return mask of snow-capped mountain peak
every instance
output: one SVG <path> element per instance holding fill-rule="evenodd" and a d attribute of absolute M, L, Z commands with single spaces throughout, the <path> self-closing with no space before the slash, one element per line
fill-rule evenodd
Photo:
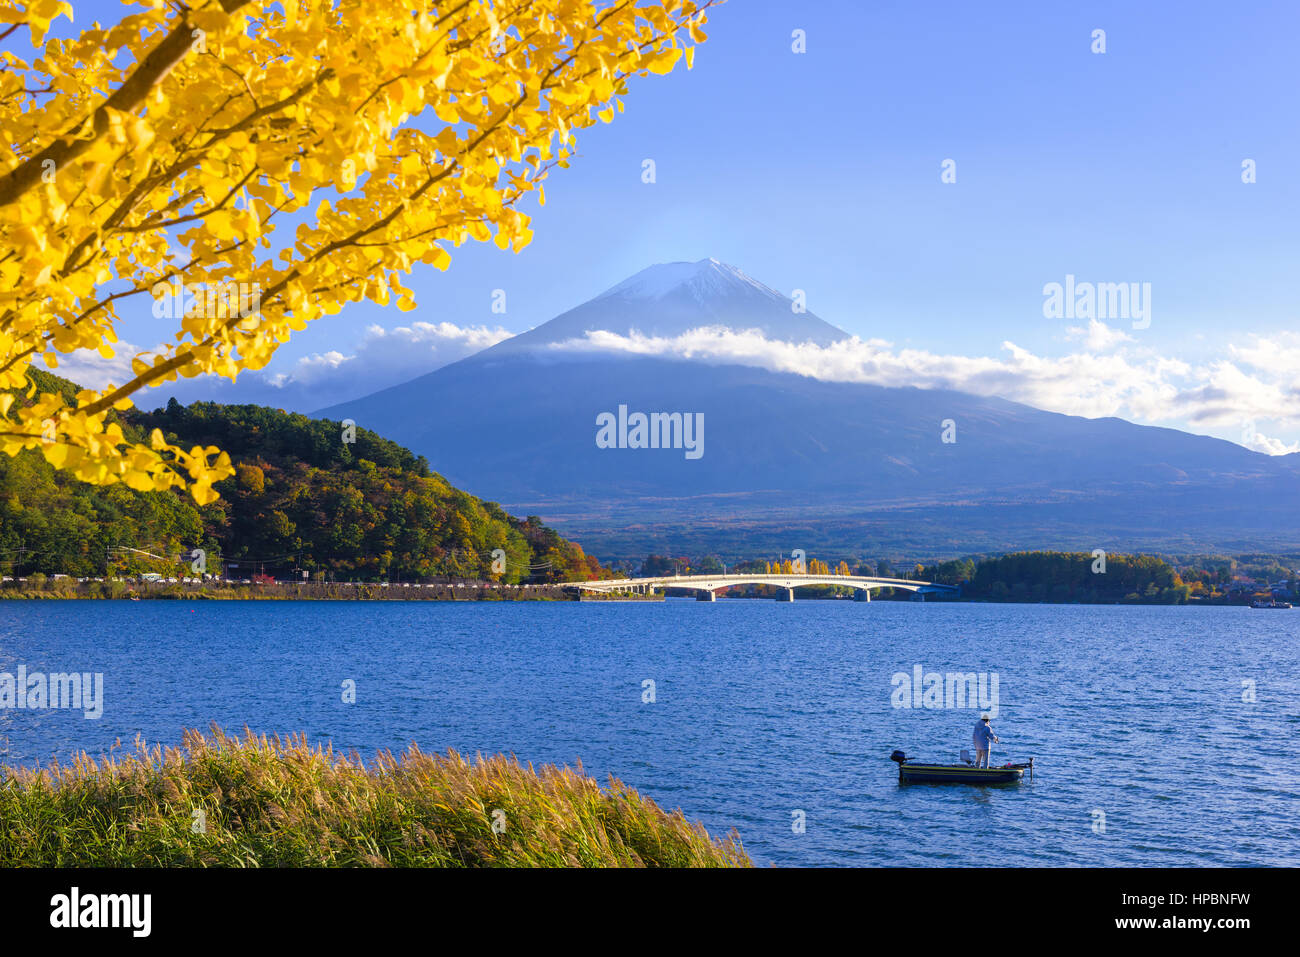
<path fill-rule="evenodd" d="M 672 262 L 649 266 L 588 301 L 527 332 L 499 344 L 482 355 L 501 354 L 586 339 L 591 332 L 608 332 L 619 336 L 678 337 L 696 329 L 721 327 L 735 332 L 757 330 L 768 339 L 798 343 L 809 342 L 826 345 L 848 338 L 848 334 L 808 312 L 795 309 L 790 297 L 754 279 L 737 268 L 710 257 L 696 262 Z"/>
<path fill-rule="evenodd" d="M 788 302 L 789 298 L 750 277 L 739 269 L 712 257 L 694 262 L 673 262 L 654 265 L 642 270 L 596 297 L 597 301 L 612 297 L 656 300 L 677 292 L 683 292 L 700 302 L 740 292 L 761 295 L 775 300 Z"/>

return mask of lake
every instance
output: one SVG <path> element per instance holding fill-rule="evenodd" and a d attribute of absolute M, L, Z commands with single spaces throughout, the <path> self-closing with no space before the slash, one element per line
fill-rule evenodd
<path fill-rule="evenodd" d="M 0 710 L 0 763 L 31 766 L 83 750 L 98 756 L 141 735 L 151 743 L 177 744 L 184 727 L 296 732 L 366 755 L 415 742 L 425 751 L 506 752 L 533 764 L 578 762 L 603 783 L 612 775 L 721 835 L 734 827 L 756 861 L 781 865 L 1290 865 L 1300 865 L 1300 676 L 1295 662 L 1300 612 L 1218 608 L 959 604 L 840 601 L 670 600 L 660 603 L 559 603 L 63 601 L 0 601 L 0 670 L 102 672 L 103 716 L 92 721 L 71 710 Z M 1016 786 L 899 785 L 890 751 L 955 763 L 980 714 L 978 707 L 901 707 L 894 677 L 919 667 L 925 672 L 983 673 L 997 693 L 995 764 L 1035 757 L 1035 780 Z M 342 701 L 346 680 L 356 681 L 356 703 Z"/>

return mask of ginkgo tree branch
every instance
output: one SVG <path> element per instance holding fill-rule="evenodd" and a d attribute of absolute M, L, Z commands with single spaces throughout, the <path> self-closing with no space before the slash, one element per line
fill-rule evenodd
<path fill-rule="evenodd" d="M 49 161 L 56 171 L 85 153 L 97 139 L 108 133 L 113 112 L 126 113 L 134 111 L 151 91 L 191 50 L 194 40 L 187 12 L 183 13 L 180 21 L 144 59 L 127 80 L 93 112 L 89 119 L 94 137 L 84 137 L 81 132 L 86 123 L 79 123 L 39 152 L 0 177 L 0 205 L 7 205 L 14 202 L 39 181 Z M 229 15 L 253 0 L 219 0 L 219 5 Z"/>

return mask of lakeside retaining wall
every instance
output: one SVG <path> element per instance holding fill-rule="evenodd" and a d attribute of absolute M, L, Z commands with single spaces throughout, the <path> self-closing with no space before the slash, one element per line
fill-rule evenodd
<path fill-rule="evenodd" d="M 320 582 L 251 584 L 220 582 L 189 583 L 147 582 L 84 582 L 53 580 L 41 585 L 16 581 L 4 582 L 0 590 L 0 597 L 39 599 L 105 599 L 244 600 L 381 600 L 488 601 L 531 600 L 576 601 L 576 594 L 557 585 L 507 585 L 483 582 L 421 584 Z"/>

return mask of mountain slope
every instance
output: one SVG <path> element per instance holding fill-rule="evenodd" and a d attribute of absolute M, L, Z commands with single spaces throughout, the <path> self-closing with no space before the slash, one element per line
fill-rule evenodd
<path fill-rule="evenodd" d="M 953 392 L 829 382 L 756 368 L 553 347 L 595 329 L 676 334 L 724 315 L 731 328 L 761 328 L 792 341 L 844 334 L 808 314 L 795 314 L 730 267 L 706 263 L 655 267 L 522 336 L 420 378 L 319 413 L 353 419 L 427 455 L 451 480 L 553 521 L 608 557 L 631 557 L 662 549 L 786 552 L 814 540 L 825 548 L 912 548 L 928 554 L 1035 547 L 1244 548 L 1295 543 L 1300 457 L 1271 458 L 1225 441 L 1110 419 L 1087 419 L 1046 412 L 1013 402 Z M 703 455 L 689 458 L 684 449 L 600 448 L 597 417 L 622 407 L 631 412 L 677 412 L 703 416 Z M 946 420 L 955 424 L 955 441 L 943 441 Z"/>

